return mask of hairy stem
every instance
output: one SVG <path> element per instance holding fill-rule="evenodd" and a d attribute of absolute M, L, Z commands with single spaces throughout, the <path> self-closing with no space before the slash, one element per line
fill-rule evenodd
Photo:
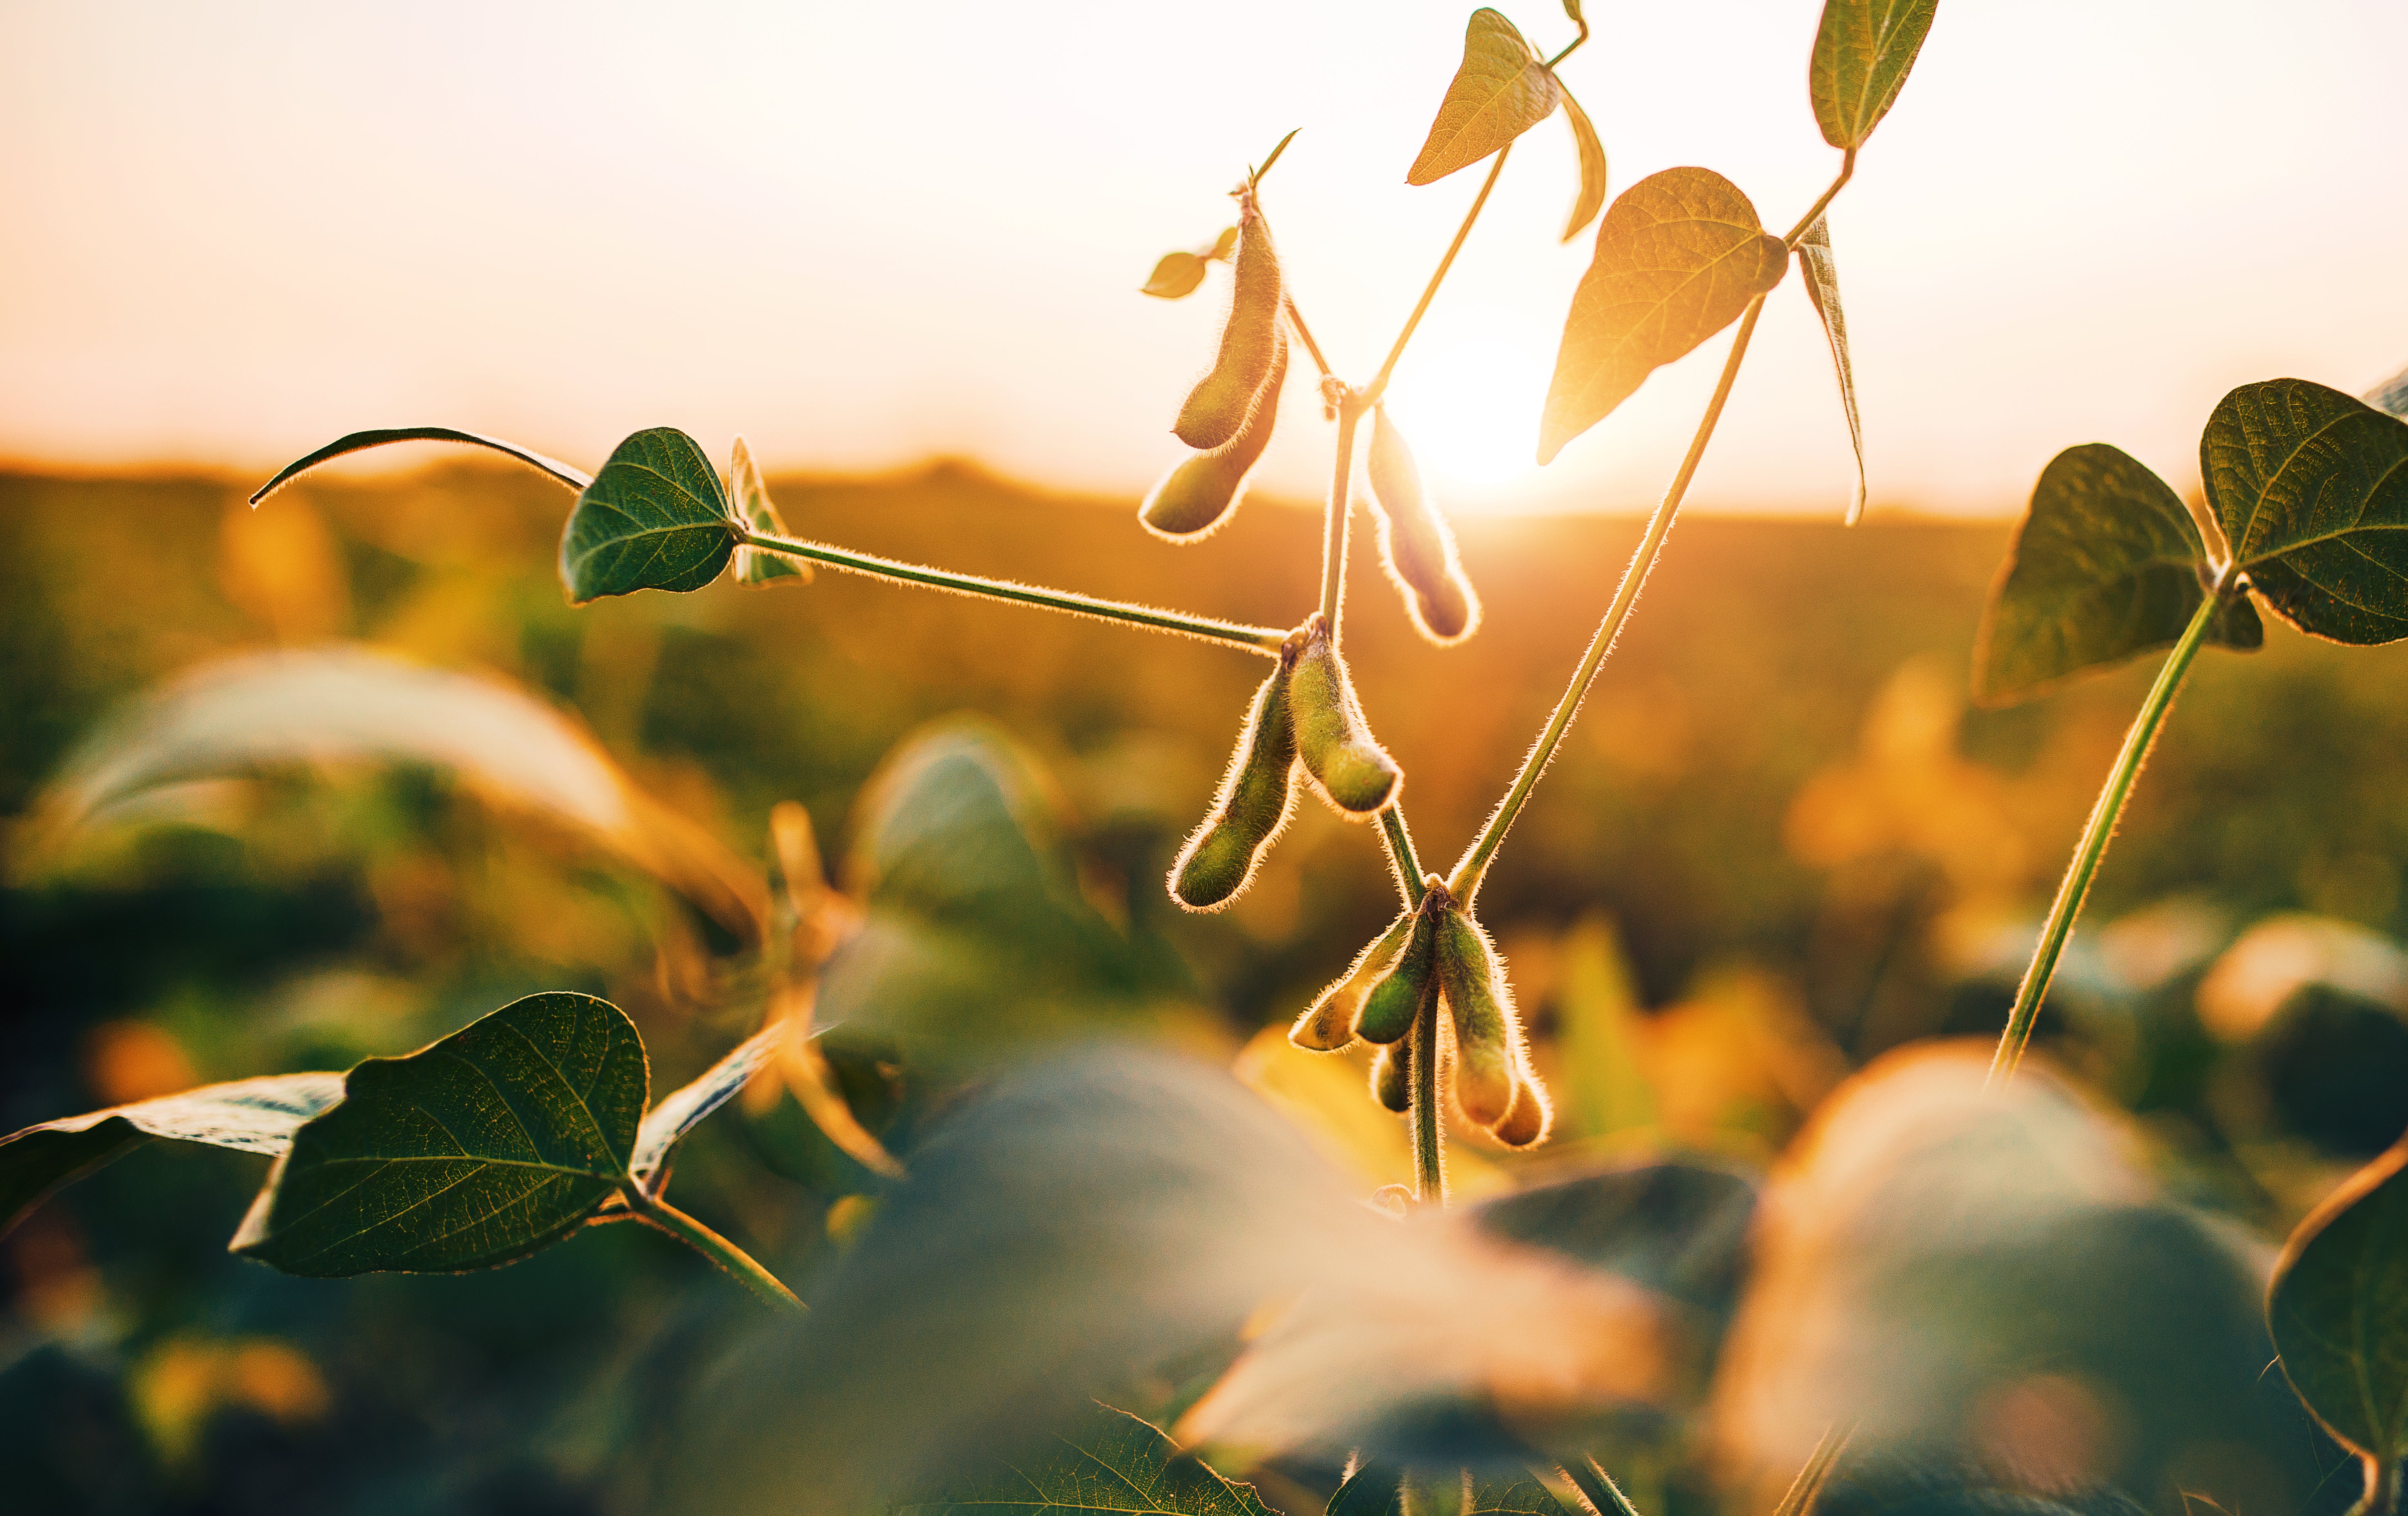
<path fill-rule="evenodd" d="M 1614 596 L 1582 661 L 1507 794 L 1447 880 L 1449 889 L 1462 908 L 1469 909 L 1490 861 L 1551 759 L 1643 587 L 1722 414 L 1756 328 L 1765 299 L 1760 294 L 1746 308 L 1726 360 L 1719 380 L 1677 474 L 1653 515 Z"/>
<path fill-rule="evenodd" d="M 751 546 L 868 576 L 1132 624 L 1247 649 L 1275 658 L 1286 634 L 1281 631 L 934 568 L 797 539 L 740 530 L 738 539 Z"/>
<path fill-rule="evenodd" d="M 1852 177 L 1857 150 L 1852 148 L 1845 150 L 1842 169 L 1821 196 L 1798 222 L 1784 238 L 1785 243 L 1793 251 Z"/>
<path fill-rule="evenodd" d="M 1375 404 L 1383 395 L 1395 368 L 1488 200 L 1511 151 L 1511 143 L 1497 152 L 1490 170 L 1454 238 L 1371 383 L 1362 392 L 1365 406 Z"/>
<path fill-rule="evenodd" d="M 1339 641 L 1351 525 L 1351 488 L 1355 441 L 1360 420 L 1368 408 L 1354 393 L 1344 393 L 1340 401 L 1332 481 L 1325 512 L 1322 577 L 1319 608 L 1334 648 Z"/>
<path fill-rule="evenodd" d="M 773 1308 L 800 1312 L 808 1308 L 777 1279 L 741 1249 L 666 1201 L 645 1192 L 641 1186 L 631 1182 L 621 1187 L 627 1203 L 642 1221 L 693 1247 Z"/>
<path fill-rule="evenodd" d="M 1417 907 L 1424 893 L 1423 871 L 1400 808 L 1392 802 L 1379 813 L 1387 856 L 1407 908 Z"/>
<path fill-rule="evenodd" d="M 2068 937 L 2150 748 L 2192 661 L 2234 587 L 2236 574 L 2228 568 L 2199 609 L 2165 662 L 2127 734 L 2124 744 L 2093 808 L 2071 862 L 2058 888 L 1988 1073 L 1987 1087 L 1998 1088 L 2013 1077 L 2028 1045 L 2039 1010 Z"/>
<path fill-rule="evenodd" d="M 1412 1051 L 1409 1077 L 1416 1195 L 1422 1205 L 1443 1207 L 1447 1199 L 1442 1152 L 1443 1113 L 1440 1101 L 1439 1057 L 1440 1041 L 1438 1023 L 1440 1008 L 1435 973 L 1425 990 L 1410 1036 Z"/>
<path fill-rule="evenodd" d="M 1283 295 L 1283 309 L 1291 328 L 1304 346 L 1325 381 L 1332 377 L 1332 371 L 1293 297 Z"/>
<path fill-rule="evenodd" d="M 1634 1507 L 1595 1458 L 1582 1457 L 1559 1466 L 1560 1472 L 1572 1483 L 1594 1516 L 1640 1516 Z"/>

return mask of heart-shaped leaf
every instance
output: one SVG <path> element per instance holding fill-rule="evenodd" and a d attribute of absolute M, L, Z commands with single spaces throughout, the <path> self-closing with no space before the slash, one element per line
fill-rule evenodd
<path fill-rule="evenodd" d="M 2218 404 L 2201 437 L 2201 467 L 2210 505 L 2250 586 L 2287 621 L 2312 636 L 2366 646 L 2408 637 L 2408 424 L 2337 391 L 2304 380 L 2285 379 L 2240 387 Z"/>
<path fill-rule="evenodd" d="M 1205 276 L 1208 259 L 1192 252 L 1173 251 L 1164 255 L 1157 263 L 1140 293 L 1165 299 L 1183 298 L 1199 288 Z"/>
<path fill-rule="evenodd" d="M 573 1231 L 628 1180 L 648 1093 L 648 1065 L 637 1028 L 615 1006 L 592 996 L 556 991 L 525 996 L 415 1053 L 364 1061 L 346 1076 L 343 1101 L 300 1127 L 234 1241 L 233 1249 L 288 1273 L 337 1278 L 374 1271 L 461 1271 L 506 1263 L 533 1252 Z"/>
<path fill-rule="evenodd" d="M 1810 64 L 1810 93 L 1817 122 L 1828 144 L 1844 150 L 1860 147 L 1892 106 L 1927 36 L 1938 0 L 1827 0 Z"/>
<path fill-rule="evenodd" d="M 1859 519 L 1867 500 L 1868 489 L 1860 420 L 1848 344 L 1846 324 L 1825 217 L 1817 217 L 1799 242 L 1798 250 L 1804 286 L 1821 319 L 1832 357 L 1859 478 L 1844 521 L 1853 526 Z"/>
<path fill-rule="evenodd" d="M 2201 576 L 2209 556 L 2196 522 L 2172 490 L 2139 461 L 2107 444 L 2090 444 L 2065 450 L 2043 471 L 2005 569 L 1987 608 L 1975 655 L 1975 696 L 1983 705 L 2007 705 L 2040 693 L 2069 676 L 2179 641 L 2207 592 Z M 2245 651 L 2262 643 L 2262 626 L 2246 598 L 2235 596 L 2209 631 L 2210 640 Z"/>
<path fill-rule="evenodd" d="M 1085 1423 L 1055 1436 L 1040 1454 L 987 1475 L 961 1480 L 943 1490 L 908 1497 L 891 1507 L 890 1516 L 1273 1516 L 1249 1485 L 1235 1483 L 1181 1450 L 1168 1436 L 1140 1418 L 1099 1404 Z"/>
<path fill-rule="evenodd" d="M 2408 419 L 2408 367 L 2368 392 L 2363 397 L 2368 404 L 2392 416 Z"/>
<path fill-rule="evenodd" d="M 1609 167 L 1605 151 L 1590 120 L 1569 91 L 1557 85 L 1568 123 L 1574 138 L 1581 176 L 1580 190 L 1561 240 L 1569 241 L 1587 225 L 1604 205 L 1609 186 Z"/>
<path fill-rule="evenodd" d="M 1594 260 L 1574 294 L 1546 405 L 1538 459 L 1550 462 L 1567 442 L 1610 413 L 1656 368 L 1686 353 L 1738 318 L 1751 302 L 1778 283 L 1787 265 L 1787 250 L 1781 238 L 1765 234 L 1747 197 L 1724 177 L 1700 167 L 1677 167 L 1650 176 L 1615 199 L 1600 224 Z"/>
<path fill-rule="evenodd" d="M 657 1193 L 656 1180 L 675 1145 L 705 1119 L 741 1091 L 748 1080 L 775 1058 L 790 1027 L 781 1020 L 740 1044 L 696 1079 L 666 1095 L 642 1119 L 628 1165 L 629 1175 Z"/>
<path fill-rule="evenodd" d="M 664 427 L 637 432 L 621 442 L 594 481 L 583 490 L 566 524 L 560 553 L 560 571 L 572 605 L 648 588 L 687 593 L 710 583 L 725 566 L 737 547 L 738 522 L 733 518 L 719 477 L 697 443 L 680 430 Z"/>
<path fill-rule="evenodd" d="M 2268 1296 L 2268 1322 L 2285 1371 L 2300 1398 L 2332 1433 L 2358 1452 L 2388 1461 L 2408 1451 L 2408 1143 L 2402 1143 L 2357 1174 L 2315 1209 L 2294 1232 L 2274 1269 Z"/>
<path fill-rule="evenodd" d="M 531 465 L 570 488 L 583 491 L 593 480 L 581 471 L 527 449 L 495 437 L 448 427 L 431 426 L 366 430 L 347 435 L 287 465 L 249 498 L 254 507 L 290 480 L 316 465 L 351 453 L 390 444 L 413 441 L 449 441 L 481 447 L 500 452 Z"/>
<path fill-rule="evenodd" d="M 1426 185 L 1501 150 L 1554 110 L 1561 94 L 1553 74 L 1509 20 L 1494 9 L 1482 7 L 1469 20 L 1463 59 L 1436 116 L 1426 140 L 1406 178 L 1410 185 Z"/>
<path fill-rule="evenodd" d="M 302 1073 L 231 1081 L 38 1124 L 0 1138 L 0 1235 L 52 1191 L 119 1158 L 150 1137 L 276 1155 L 285 1152 L 301 1123 L 333 1106 L 342 1095 L 342 1075 L 331 1073 Z"/>
<path fill-rule="evenodd" d="M 736 519 L 749 533 L 784 537 L 790 535 L 776 508 L 745 441 L 740 436 L 734 440 L 727 483 L 728 497 Z M 814 575 L 807 561 L 747 545 L 737 548 L 734 559 L 738 582 L 752 588 L 789 580 L 808 584 Z"/>

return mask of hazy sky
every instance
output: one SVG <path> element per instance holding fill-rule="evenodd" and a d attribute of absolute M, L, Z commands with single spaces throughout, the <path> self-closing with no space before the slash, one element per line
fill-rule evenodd
<path fill-rule="evenodd" d="M 1040 483 L 1135 493 L 1181 453 L 1167 426 L 1213 342 L 1222 286 L 1175 305 L 1134 293 L 1159 252 L 1206 241 L 1230 218 L 1225 191 L 1291 126 L 1303 130 L 1265 193 L 1297 295 L 1342 373 L 1369 375 L 1478 186 L 1477 169 L 1419 190 L 1401 182 L 1457 60 L 1468 5 L 1401 0 L 1224 0 L 1217 4 L 433 3 L 375 7 L 312 0 L 0 0 L 0 456 L 83 468 L 193 461 L 258 471 L 359 426 L 438 422 L 504 434 L 592 467 L 630 429 L 675 423 L 720 452 L 738 431 L 773 467 L 882 468 L 950 452 Z M 2189 489 L 2205 412 L 2233 384 L 2292 374 L 2358 392 L 2408 363 L 2408 4 L 2391 0 L 1944 0 L 1919 66 L 1830 219 L 1855 343 L 1877 507 L 2012 510 L 2057 448 L 2116 441 Z M 1392 408 L 1441 485 L 1461 504 L 1642 509 L 1661 488 L 1717 365 L 1721 339 L 1664 374 L 1544 471 L 1531 465 L 1541 398 L 1591 236 L 1557 244 L 1576 177 L 1569 133 L 1551 120 L 1528 135 L 1397 381 Z M 1616 192 L 1660 167 L 1697 163 L 1727 174 L 1784 228 L 1838 166 L 1813 127 L 1803 82 L 1818 0 L 1589 1 L 1596 38 L 1563 69 L 1606 141 Z M 1849 491 L 1844 436 L 1819 333 L 1795 279 L 1774 299 L 1698 493 L 1720 506 L 1836 513 Z M 1275 489 L 1317 494 L 1328 439 L 1315 407 L 1295 398 L 1267 467 Z M 1555 0 L 1505 7 L 1542 50 L 1573 35 Z"/>

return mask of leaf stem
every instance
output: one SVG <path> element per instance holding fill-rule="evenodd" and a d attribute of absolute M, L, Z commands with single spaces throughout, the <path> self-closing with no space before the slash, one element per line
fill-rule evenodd
<path fill-rule="evenodd" d="M 1821 196 L 1799 220 L 1784 238 L 1785 245 L 1794 251 L 1832 201 L 1852 178 L 1857 150 L 1851 148 L 1844 150 L 1842 169 Z"/>
<path fill-rule="evenodd" d="M 1443 1116 L 1440 1096 L 1440 1040 L 1438 1020 L 1440 1008 L 1435 973 L 1426 987 L 1410 1034 L 1412 1050 L 1409 1080 L 1416 1196 L 1422 1205 L 1442 1208 L 1447 1200 L 1442 1150 Z"/>
<path fill-rule="evenodd" d="M 1382 397 L 1394 370 L 1480 215 L 1499 177 L 1512 145 L 1509 143 L 1496 153 L 1489 172 L 1462 223 L 1372 381 L 1361 393 L 1365 407 L 1376 404 Z"/>
<path fill-rule="evenodd" d="M 1573 1485 L 1595 1516 L 1640 1516 L 1634 1507 L 1595 1458 L 1584 1457 L 1558 1466 L 1561 1472 Z"/>
<path fill-rule="evenodd" d="M 1326 380 L 1333 377 L 1333 372 L 1312 335 L 1292 295 L 1283 295 L 1283 307 L 1292 329 L 1307 350 L 1322 378 Z"/>
<path fill-rule="evenodd" d="M 1557 747 L 1643 587 L 1722 414 L 1764 306 L 1761 294 L 1746 307 L 1713 393 L 1678 472 L 1650 520 L 1611 604 L 1575 673 L 1507 794 L 1450 875 L 1446 884 L 1462 908 L 1469 910 L 1490 861 Z"/>
<path fill-rule="evenodd" d="M 698 1221 L 631 1180 L 620 1188 L 628 1205 L 642 1221 L 693 1247 L 773 1308 L 799 1312 L 809 1309 L 772 1274 L 742 1250 Z"/>
<path fill-rule="evenodd" d="M 2236 570 L 2227 567 L 2166 660 L 2135 717 L 2088 820 L 2073 857 L 2057 893 L 1989 1070 L 1985 1088 L 1997 1089 L 2012 1079 L 2026 1051 L 2037 1015 L 2068 937 L 2151 746 L 2195 655 L 2238 581 Z"/>
<path fill-rule="evenodd" d="M 2395 1457 L 2380 1457 L 2371 1452 L 2360 1455 L 2364 1472 L 2364 1490 L 2359 1499 L 2350 1509 L 2346 1516 L 2391 1516 L 2398 1507 L 2401 1486 L 2401 1462 Z"/>
<path fill-rule="evenodd" d="M 1400 808 L 1392 802 L 1379 813 L 1390 865 L 1408 909 L 1417 907 L 1424 893 L 1424 874 Z"/>
<path fill-rule="evenodd" d="M 738 529 L 737 536 L 742 543 L 868 576 L 914 583 L 948 591 L 1119 622 L 1244 648 L 1275 658 L 1286 635 L 1282 631 L 939 569 L 802 540 Z"/>
<path fill-rule="evenodd" d="M 1351 487 L 1355 439 L 1360 420 L 1368 408 L 1358 393 L 1347 392 L 1340 393 L 1332 482 L 1325 512 L 1322 577 L 1319 608 L 1334 648 L 1339 640 L 1351 524 Z"/>

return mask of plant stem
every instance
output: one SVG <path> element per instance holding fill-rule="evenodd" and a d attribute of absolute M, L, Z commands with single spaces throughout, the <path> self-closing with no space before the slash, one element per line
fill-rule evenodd
<path fill-rule="evenodd" d="M 1291 294 L 1283 296 L 1283 308 L 1291 327 L 1305 347 L 1322 378 L 1326 380 L 1332 377 L 1332 371 Z"/>
<path fill-rule="evenodd" d="M 1844 151 L 1842 169 L 1821 196 L 1798 222 L 1784 238 L 1785 244 L 1793 250 L 1852 177 L 1857 150 L 1851 148 Z"/>
<path fill-rule="evenodd" d="M 1391 867 L 1408 909 L 1417 907 L 1424 893 L 1423 871 L 1399 807 L 1392 802 L 1379 813 Z"/>
<path fill-rule="evenodd" d="M 1243 648 L 1276 658 L 1285 632 L 944 570 L 796 539 L 738 530 L 739 542 L 865 575 L 1138 625 Z"/>
<path fill-rule="evenodd" d="M 1512 147 L 1511 142 L 1497 152 L 1490 170 L 1454 238 L 1373 380 L 1362 393 L 1365 406 L 1376 404 L 1383 394 L 1392 373 L 1474 225 L 1498 179 Z"/>
<path fill-rule="evenodd" d="M 1594 1458 L 1583 1457 L 1559 1466 L 1560 1472 L 1573 1484 L 1595 1516 L 1638 1516 L 1638 1512 L 1616 1484 Z"/>
<path fill-rule="evenodd" d="M 1319 608 L 1334 649 L 1339 640 L 1351 523 L 1351 489 L 1354 447 L 1358 425 L 1367 408 L 1356 393 L 1347 393 L 1340 400 L 1332 483 L 1325 512 L 1322 577 Z"/>
<path fill-rule="evenodd" d="M 1986 1087 L 1996 1089 L 2013 1077 L 2028 1043 L 2038 1009 L 2112 835 L 2150 748 L 2192 661 L 2232 589 L 2237 576 L 2229 567 L 2198 610 L 2163 665 L 2127 734 L 2124 744 L 2093 808 L 2071 865 L 2058 889 L 1988 1073 Z"/>
<path fill-rule="evenodd" d="M 686 1243 L 746 1286 L 771 1307 L 799 1312 L 809 1309 L 767 1269 L 739 1248 L 696 1220 L 630 1181 L 621 1188 L 628 1205 L 643 1221 Z"/>
<path fill-rule="evenodd" d="M 1440 1098 L 1439 1036 L 1438 1018 L 1440 1010 L 1435 973 L 1424 992 L 1410 1036 L 1412 1051 L 1409 1073 L 1417 1199 L 1424 1205 L 1443 1208 L 1447 1199 L 1442 1152 L 1443 1115 Z"/>
<path fill-rule="evenodd" d="M 1460 907 L 1468 911 L 1490 861 L 1556 748 L 1637 600 L 1719 421 L 1756 325 L 1765 299 L 1760 294 L 1746 307 L 1715 389 L 1677 474 L 1653 515 L 1614 596 L 1580 665 L 1508 793 L 1451 874 L 1446 884 Z"/>

